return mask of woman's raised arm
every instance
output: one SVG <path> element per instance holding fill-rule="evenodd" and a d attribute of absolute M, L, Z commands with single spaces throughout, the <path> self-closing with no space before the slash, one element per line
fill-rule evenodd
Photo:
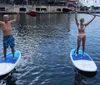
<path fill-rule="evenodd" d="M 94 20 L 96 16 L 94 16 L 89 22 L 84 25 L 87 26 Z"/>

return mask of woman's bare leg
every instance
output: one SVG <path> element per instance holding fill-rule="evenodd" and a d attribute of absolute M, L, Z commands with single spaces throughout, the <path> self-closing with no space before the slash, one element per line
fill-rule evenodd
<path fill-rule="evenodd" d="M 80 47 L 81 41 L 81 39 L 78 35 L 77 44 L 76 55 L 77 56 L 78 55 L 78 51 Z"/>
<path fill-rule="evenodd" d="M 82 39 L 82 46 L 83 54 L 82 54 L 84 57 L 85 45 L 86 37 L 85 35 Z"/>

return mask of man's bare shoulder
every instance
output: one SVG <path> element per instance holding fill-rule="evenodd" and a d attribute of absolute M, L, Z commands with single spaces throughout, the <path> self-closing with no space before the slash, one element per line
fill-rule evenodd
<path fill-rule="evenodd" d="M 8 22 L 12 23 L 16 21 L 16 19 L 15 19 L 8 21 Z"/>
<path fill-rule="evenodd" d="M 0 24 L 4 24 L 4 21 L 0 21 Z"/>

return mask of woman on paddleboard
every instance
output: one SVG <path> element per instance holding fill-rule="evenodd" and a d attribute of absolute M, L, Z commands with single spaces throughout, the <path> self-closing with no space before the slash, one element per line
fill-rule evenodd
<path fill-rule="evenodd" d="M 78 49 L 79 51 L 81 40 L 82 42 L 82 49 L 83 53 L 82 51 L 82 56 L 84 56 L 85 45 L 86 37 L 85 30 L 86 26 L 87 26 L 94 20 L 96 16 L 93 17 L 92 20 L 91 19 L 88 23 L 84 23 L 84 18 L 81 18 L 79 22 L 78 21 L 77 17 L 77 13 L 75 13 L 75 19 L 78 30 L 78 35 L 77 42 L 76 55 L 77 57 L 78 53 Z"/>

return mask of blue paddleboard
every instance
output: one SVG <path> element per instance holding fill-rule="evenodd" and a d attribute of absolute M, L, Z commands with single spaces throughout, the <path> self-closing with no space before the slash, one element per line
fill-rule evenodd
<path fill-rule="evenodd" d="M 17 50 L 16 52 L 15 50 L 15 56 L 16 60 L 13 60 L 13 57 L 11 52 L 7 53 L 6 59 L 4 60 L 2 60 L 3 54 L 0 58 L 0 76 L 4 75 L 12 71 L 18 63 L 21 57 L 21 52 Z"/>
<path fill-rule="evenodd" d="M 77 57 L 76 54 L 75 49 L 72 49 L 70 53 L 70 57 L 73 64 L 76 68 L 82 71 L 89 72 L 93 72 L 97 71 L 97 67 L 95 63 L 91 57 L 85 52 L 83 57 L 82 55 L 82 50 L 79 50 Z"/>

